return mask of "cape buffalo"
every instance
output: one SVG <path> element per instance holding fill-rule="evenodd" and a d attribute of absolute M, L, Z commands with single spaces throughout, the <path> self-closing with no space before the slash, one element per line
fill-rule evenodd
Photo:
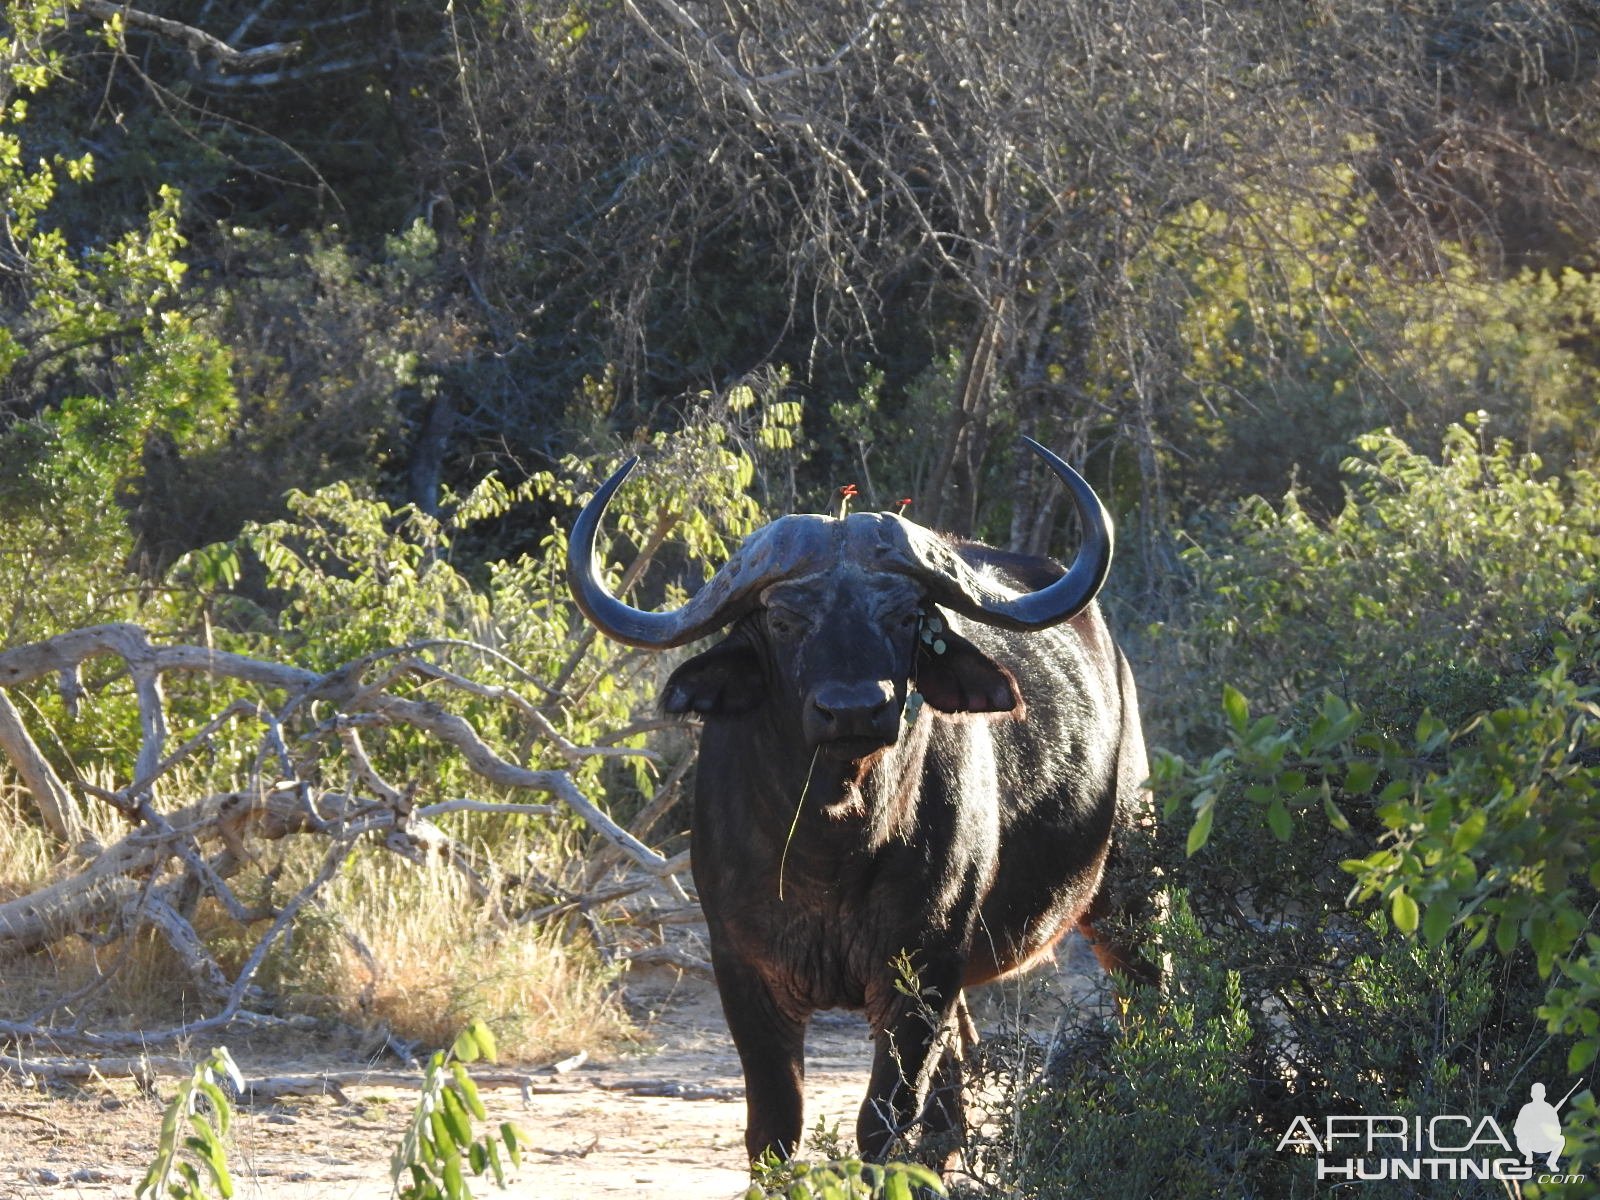
<path fill-rule="evenodd" d="M 712 579 L 677 611 L 636 610 L 607 592 L 594 563 L 595 532 L 610 499 L 638 461 L 632 458 L 601 486 L 573 523 L 569 578 L 578 607 L 607 636 L 638 647 L 671 648 L 726 628 L 726 637 L 673 670 L 661 697 L 664 710 L 704 720 L 692 824 L 693 875 L 709 928 L 715 978 L 746 1081 L 748 1153 L 793 1155 L 801 1139 L 805 1032 L 813 1012 L 837 1007 L 864 1010 L 874 1035 L 875 1058 L 857 1129 L 862 1155 L 882 1161 L 898 1135 L 920 1120 L 935 1131 L 960 1130 L 958 1036 L 970 1027 L 961 990 L 1028 967 L 1072 926 L 1084 930 L 1107 968 L 1148 974 L 1130 946 L 1093 930 L 1114 908 L 1112 880 L 1146 804 L 1147 764 L 1131 672 L 1094 600 L 1111 565 L 1112 523 L 1092 488 L 1059 457 L 1027 440 L 1071 492 L 1084 540 L 1071 568 L 932 532 L 894 513 L 783 516 L 750 536 Z"/>

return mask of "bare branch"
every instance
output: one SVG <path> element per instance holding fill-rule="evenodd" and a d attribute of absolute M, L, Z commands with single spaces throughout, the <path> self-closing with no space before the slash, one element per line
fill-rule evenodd
<path fill-rule="evenodd" d="M 354 56 L 320 63 L 289 67 L 246 75 L 225 75 L 215 71 L 208 72 L 203 79 L 206 88 L 228 90 L 251 89 L 264 89 L 333 75 L 357 72 L 378 66 L 382 60 L 371 56 Z"/>
<path fill-rule="evenodd" d="M 33 798 L 47 829 L 68 846 L 75 845 L 83 840 L 83 829 L 75 800 L 29 734 L 17 710 L 4 691 L 0 688 L 0 748 L 10 760 Z"/>
<path fill-rule="evenodd" d="M 667 909 L 648 907 L 629 912 L 626 917 L 629 923 L 639 926 L 656 926 L 695 925 L 704 921 L 704 914 L 697 904 Z"/>
<path fill-rule="evenodd" d="M 301 907 L 333 878 L 355 847 L 360 834 L 358 834 L 340 839 L 329 848 L 317 873 L 281 910 L 266 934 L 262 937 L 239 971 L 227 996 L 222 1011 L 212 1020 L 224 1023 L 239 1011 L 251 980 L 279 936 L 286 930 Z"/>
<path fill-rule="evenodd" d="M 0 1052 L 0 1072 L 59 1082 L 83 1082 L 122 1077 L 150 1080 L 157 1077 L 178 1078 L 190 1076 L 195 1063 L 187 1058 L 160 1055 L 110 1056 L 90 1059 L 23 1057 L 20 1053 Z M 246 1077 L 241 1098 L 244 1103 L 260 1103 L 291 1095 L 342 1095 L 342 1089 L 354 1086 L 412 1088 L 421 1086 L 421 1072 L 384 1070 L 354 1069 L 301 1075 Z M 559 1064 L 546 1068 L 520 1071 L 483 1065 L 475 1066 L 471 1077 L 478 1088 L 525 1088 L 560 1071 Z"/>
<path fill-rule="evenodd" d="M 651 799 L 641 810 L 629 827 L 630 834 L 641 841 L 646 838 L 653 827 L 677 799 L 677 790 L 683 779 L 694 764 L 695 756 L 687 753 L 672 770 Z M 617 860 L 618 850 L 609 844 L 593 855 L 586 873 L 586 881 L 591 886 L 597 883 Z"/>
<path fill-rule="evenodd" d="M 458 748 L 474 771 L 493 783 L 554 794 L 585 821 L 594 831 L 616 846 L 642 869 L 658 875 L 669 874 L 668 861 L 631 835 L 583 795 L 565 771 L 534 771 L 503 759 L 486 744 L 468 722 L 432 703 L 385 696 L 376 697 L 373 710 L 423 730 Z"/>
<path fill-rule="evenodd" d="M 39 1027 L 0 1019 L 0 1041 L 44 1040 L 61 1045 L 79 1045 L 94 1049 L 123 1050 L 191 1038 L 224 1029 L 247 1030 L 317 1030 L 321 1024 L 317 1018 L 306 1016 L 281 1017 L 238 1008 L 232 1011 L 186 1024 L 156 1029 L 94 1032 Z"/>
<path fill-rule="evenodd" d="M 694 17 L 672 0 L 655 0 L 658 7 L 698 44 L 717 76 L 738 99 L 749 115 L 759 123 L 769 125 L 773 121 L 754 93 L 749 81 L 721 51 Z M 625 7 L 634 20 L 658 46 L 693 69 L 695 64 L 677 45 L 656 29 L 632 0 L 624 0 Z"/>
<path fill-rule="evenodd" d="M 120 20 L 127 26 L 145 29 L 181 43 L 197 54 L 204 54 L 234 69 L 251 69 L 262 63 L 289 57 L 301 51 L 300 41 L 273 43 L 242 51 L 211 34 L 194 26 L 107 0 L 81 0 L 82 12 L 107 21 Z"/>
<path fill-rule="evenodd" d="M 650 749 L 610 746 L 579 746 L 564 736 L 538 707 L 513 689 L 502 686 L 481 684 L 433 663 L 413 658 L 407 662 L 408 668 L 419 675 L 446 683 L 456 688 L 484 698 L 507 703 L 528 719 L 540 733 L 549 740 L 568 761 L 575 762 L 590 757 L 640 757 L 652 762 L 660 762 L 660 756 Z"/>
<path fill-rule="evenodd" d="M 460 798 L 419 807 L 416 811 L 416 817 L 430 819 L 450 813 L 459 812 L 537 816 L 551 815 L 559 811 L 556 805 L 482 801 L 464 798 Z"/>
<path fill-rule="evenodd" d="M 356 771 L 357 776 L 383 800 L 398 811 L 404 802 L 402 792 L 382 778 L 373 765 L 360 738 L 356 724 L 342 717 L 335 717 L 334 726 Z"/>
<path fill-rule="evenodd" d="M 432 702 L 395 695 L 387 689 L 416 675 L 511 705 L 524 715 L 545 716 L 514 690 L 483 685 L 395 650 L 368 655 L 325 674 L 195 646 L 154 644 L 138 625 L 96 626 L 0 652 L 0 691 L 56 674 L 75 677 L 85 660 L 108 655 L 123 660 L 139 701 L 140 745 L 135 781 L 114 792 L 80 781 L 80 790 L 104 800 L 139 823 L 77 873 L 0 904 L 0 956 L 35 950 L 68 935 L 110 926 L 114 934 L 150 925 L 159 930 L 215 1011 L 197 1024 L 141 1035 L 151 1042 L 231 1025 L 273 1023 L 273 1019 L 246 1008 L 254 976 L 272 947 L 369 834 L 412 862 L 443 862 L 462 874 L 474 895 L 486 901 L 494 892 L 466 854 L 433 822 L 455 812 L 549 815 L 565 809 L 577 813 L 605 844 L 605 853 L 629 862 L 643 874 L 603 893 L 565 899 L 558 909 L 581 913 L 657 886 L 686 903 L 689 895 L 677 877 L 690 866 L 687 852 L 668 860 L 585 796 L 566 770 L 532 770 L 507 759 L 486 743 L 468 721 Z M 493 786 L 547 794 L 551 804 L 457 798 L 415 806 L 416 787 L 390 782 L 372 761 L 361 730 L 405 725 L 456 751 L 473 772 Z M 247 788 L 210 795 L 175 811 L 163 813 L 153 801 L 154 784 L 190 758 L 227 723 L 247 713 L 262 721 L 264 731 Z M 320 867 L 288 903 L 274 911 L 249 908 L 234 895 L 227 880 L 256 857 L 249 842 L 308 833 L 330 839 Z M 168 755 L 163 679 L 173 672 L 204 673 L 282 692 L 275 711 L 258 700 L 235 698 Z M 230 980 L 185 913 L 196 895 L 214 895 L 240 925 L 272 921 Z M 0 1036 L 60 1036 L 104 1050 L 127 1044 L 124 1034 L 67 1032 L 29 1022 L 0 1023 Z M 343 748 L 337 760 L 367 796 L 319 787 L 329 765 L 318 765 L 330 748 Z M 636 825 L 647 833 L 688 766 L 681 762 Z M 284 736 L 295 714 L 309 749 L 295 761 Z M 389 657 L 398 660 L 372 680 L 363 679 L 368 668 Z M 2 744 L 16 757 L 29 757 L 13 736 Z M 275 760 L 281 775 L 269 782 L 262 765 Z M 591 749 L 568 743 L 564 749 L 583 758 Z M 49 764 L 34 746 L 36 763 Z"/>
<path fill-rule="evenodd" d="M 85 870 L 0 905 L 0 955 L 35 949 L 101 922 L 122 911 L 141 889 L 136 879 L 205 840 L 220 837 L 229 827 L 236 838 L 251 830 L 270 839 L 298 831 L 323 832 L 327 824 L 315 829 L 291 793 L 262 796 L 234 791 L 210 796 L 159 820 L 141 825 L 95 858 Z M 394 827 L 393 812 L 345 795 L 325 793 L 322 801 L 343 819 L 342 829 L 353 834 Z"/>
<path fill-rule="evenodd" d="M 235 717 L 247 714 L 260 717 L 261 711 L 259 704 L 241 699 L 234 701 L 218 713 L 176 750 L 156 765 L 149 775 L 139 777 L 127 787 L 117 793 L 123 803 L 118 807 L 126 807 L 147 796 L 156 780 L 184 761 L 206 744 L 216 731 Z"/>
<path fill-rule="evenodd" d="M 677 947 L 669 945 L 656 945 L 625 953 L 623 957 L 630 962 L 641 965 L 669 965 L 705 978 L 713 978 L 712 963 Z"/>
<path fill-rule="evenodd" d="M 229 985 L 223 971 L 193 927 L 162 894 L 151 892 L 134 899 L 127 907 L 123 917 L 129 927 L 136 927 L 142 921 L 152 924 L 163 936 L 182 962 L 192 982 L 197 985 L 206 1002 L 215 1002 L 228 995 Z"/>
<path fill-rule="evenodd" d="M 628 883 L 596 892 L 566 897 L 560 900 L 522 914 L 516 920 L 516 924 L 536 924 L 553 918 L 584 911 L 631 896 L 654 885 L 654 879 L 636 879 Z"/>
<path fill-rule="evenodd" d="M 310 689 L 326 678 L 316 672 L 203 647 L 182 645 L 156 649 L 143 628 L 126 622 L 76 629 L 45 640 L 0 651 L 0 687 L 15 687 L 56 671 L 74 670 L 88 659 L 108 654 L 120 657 L 132 667 L 148 663 L 160 671 L 198 672 L 231 677 L 255 684 L 297 692 Z"/>

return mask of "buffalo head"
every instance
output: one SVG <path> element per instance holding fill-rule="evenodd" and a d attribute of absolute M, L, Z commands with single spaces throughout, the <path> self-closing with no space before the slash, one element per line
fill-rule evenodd
<path fill-rule="evenodd" d="M 631 458 L 599 488 L 574 523 L 569 548 L 569 576 L 576 603 L 598 629 L 618 641 L 649 648 L 675 647 L 727 627 L 730 636 L 675 670 L 661 700 L 666 711 L 714 717 L 741 714 L 763 704 L 779 705 L 810 748 L 857 759 L 897 741 L 912 690 L 931 708 L 948 713 L 1009 714 L 1021 712 L 1022 698 L 1012 674 L 950 628 L 949 614 L 1014 630 L 1038 630 L 1069 620 L 1090 604 L 1105 579 L 1112 552 L 1112 523 L 1092 489 L 1069 465 L 1031 439 L 1024 439 L 1070 490 L 1084 529 L 1084 542 L 1070 570 L 1046 567 L 1052 581 L 1021 593 L 992 569 L 1000 555 L 986 547 L 946 538 L 893 513 L 856 513 L 841 519 L 815 515 L 786 515 L 751 535 L 708 583 L 675 612 L 637 610 L 609 594 L 596 569 L 593 542 L 608 501 L 638 462 Z"/>

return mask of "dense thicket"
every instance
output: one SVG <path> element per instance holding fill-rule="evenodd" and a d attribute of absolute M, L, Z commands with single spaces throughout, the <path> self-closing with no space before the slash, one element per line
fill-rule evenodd
<path fill-rule="evenodd" d="M 762 509 L 823 508 L 851 481 L 867 501 L 1024 550 L 1070 547 L 1066 516 L 1014 445 L 1027 432 L 1083 463 L 1119 518 L 1123 548 L 1110 599 L 1138 661 L 1168 809 L 1156 855 L 1172 900 L 1161 930 L 1178 985 L 1138 1001 L 1120 1034 L 1086 1031 L 1022 1090 L 1025 1118 L 986 1170 L 1027 1195 L 1115 1176 L 1129 1195 L 1318 1194 L 1306 1161 L 1270 1151 L 1285 1119 L 1335 1111 L 1503 1112 L 1516 1082 L 1592 1072 L 1596 1041 L 1592 579 L 1600 533 L 1600 12 L 1584 0 L 1348 0 L 1342 3 L 1044 0 L 606 0 L 333 0 L 312 12 L 263 0 L 184 0 L 147 6 L 7 0 L 0 48 L 0 645 L 112 618 L 328 666 L 419 636 L 492 642 L 533 670 L 563 731 L 592 741 L 648 702 L 650 667 L 579 641 L 559 583 L 560 518 L 627 447 L 652 456 L 616 546 L 672 568 L 638 582 L 647 599 L 686 582 Z M 97 753 L 126 771 L 125 700 L 103 679 L 88 716 L 43 692 L 32 701 L 59 760 Z M 580 782 L 626 807 L 648 782 L 592 763 Z M 397 740 L 380 766 L 406 776 L 426 760 Z M 486 687 L 526 684 L 489 662 L 473 678 Z"/>
<path fill-rule="evenodd" d="M 441 479 L 467 483 L 492 463 L 526 471 L 597 432 L 585 379 L 604 380 L 602 426 L 671 425 L 684 395 L 777 363 L 793 370 L 812 446 L 799 480 L 810 499 L 852 478 L 878 503 L 913 494 L 930 520 L 1044 546 L 1056 517 L 1009 435 L 1029 430 L 1086 458 L 1153 530 L 1201 500 L 1280 489 L 1294 465 L 1329 498 L 1350 435 L 1383 422 L 1412 428 L 1427 442 L 1463 410 L 1500 409 L 1510 432 L 1561 458 L 1586 446 L 1596 304 L 1587 283 L 1600 215 L 1593 100 L 1600 22 L 1583 3 L 1207 5 L 1184 2 L 859 4 L 331 4 L 307 15 L 240 1 L 162 5 L 163 26 L 131 14 L 104 35 L 107 5 L 69 6 L 11 47 L 13 62 L 47 50 L 56 79 L 14 126 L 23 157 L 94 155 L 93 178 L 62 186 L 40 219 L 80 253 L 139 226 L 166 186 L 184 279 L 158 302 L 226 349 L 237 406 L 205 446 L 158 424 L 137 430 L 144 460 L 121 475 L 152 568 L 277 503 L 283 487 L 346 477 L 431 505 Z M 120 325 L 73 331 L 42 313 L 37 251 L 11 246 L 4 296 L 21 357 L 6 374 L 0 422 L 39 420 L 79 391 L 123 395 L 142 387 L 123 366 L 148 297 L 123 295 Z"/>

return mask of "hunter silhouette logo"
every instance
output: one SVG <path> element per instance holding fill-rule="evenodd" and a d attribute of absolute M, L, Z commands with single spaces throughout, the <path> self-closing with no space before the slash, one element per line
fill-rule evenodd
<path fill-rule="evenodd" d="M 1545 1101 L 1546 1089 L 1544 1083 L 1534 1083 L 1530 1089 L 1530 1101 L 1520 1109 L 1513 1128 L 1517 1148 L 1531 1165 L 1535 1156 L 1548 1156 L 1547 1166 L 1550 1172 L 1558 1171 L 1558 1158 L 1566 1146 L 1558 1111 L 1577 1088 L 1577 1084 L 1554 1106 Z"/>
<path fill-rule="evenodd" d="M 1544 1083 L 1531 1084 L 1528 1101 L 1517 1114 L 1509 1138 L 1494 1117 L 1447 1113 L 1431 1115 L 1328 1115 L 1316 1122 L 1304 1116 L 1294 1118 L 1276 1146 L 1279 1153 L 1288 1150 L 1315 1155 L 1317 1180 L 1334 1179 L 1352 1183 L 1405 1180 L 1470 1180 L 1580 1182 L 1585 1176 L 1557 1174 L 1566 1143 L 1558 1113 L 1580 1086 L 1576 1083 L 1558 1103 L 1548 1103 Z"/>

